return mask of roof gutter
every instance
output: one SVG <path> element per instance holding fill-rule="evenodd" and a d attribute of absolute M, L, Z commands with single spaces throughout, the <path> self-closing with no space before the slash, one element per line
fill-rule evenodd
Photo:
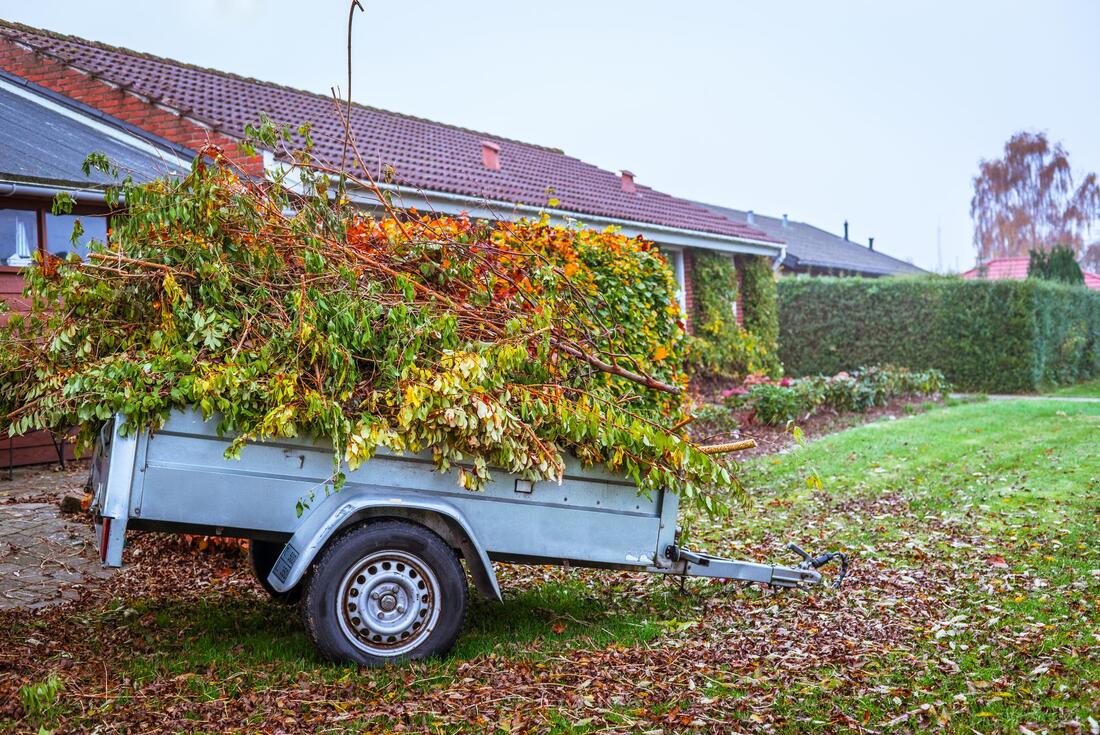
<path fill-rule="evenodd" d="M 737 237 L 639 221 L 487 199 L 431 190 L 424 190 L 379 182 L 378 188 L 400 195 L 410 195 L 422 200 L 433 209 L 453 214 L 464 211 L 473 217 L 501 219 L 502 213 L 513 212 L 536 216 L 545 213 L 554 221 L 560 223 L 580 222 L 619 227 L 629 236 L 639 235 L 670 245 L 677 245 L 731 252 L 758 254 L 781 259 L 785 251 L 785 244 Z M 351 200 L 378 207 L 377 198 L 366 192 L 351 192 Z"/>
<path fill-rule="evenodd" d="M 0 197 L 24 196 L 38 198 L 52 198 L 61 193 L 68 194 L 74 201 L 81 202 L 101 203 L 106 201 L 106 193 L 102 190 L 94 189 L 62 187 L 57 186 L 19 183 L 0 181 Z"/>

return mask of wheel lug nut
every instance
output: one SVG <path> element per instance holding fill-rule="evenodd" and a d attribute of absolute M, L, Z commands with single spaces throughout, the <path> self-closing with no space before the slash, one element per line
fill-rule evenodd
<path fill-rule="evenodd" d="M 371 598 L 376 600 L 380 598 L 380 592 L 376 590 L 376 591 L 372 592 L 371 597 Z"/>
<path fill-rule="evenodd" d="M 403 613 L 405 611 L 405 607 L 403 605 L 399 605 L 397 608 L 397 612 L 399 613 Z"/>

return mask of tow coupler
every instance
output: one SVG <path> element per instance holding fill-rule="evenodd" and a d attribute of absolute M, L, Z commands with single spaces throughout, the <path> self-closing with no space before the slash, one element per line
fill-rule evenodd
<path fill-rule="evenodd" d="M 823 576 L 816 570 L 834 560 L 839 560 L 841 569 L 832 586 L 839 587 L 847 574 L 848 564 L 846 555 L 841 552 L 828 552 L 813 556 L 792 543 L 787 548 L 801 557 L 803 561 L 795 567 L 761 564 L 753 562 L 738 561 L 692 552 L 674 545 L 667 546 L 663 555 L 672 564 L 664 567 L 652 567 L 650 571 L 686 577 L 703 577 L 757 582 L 783 588 L 796 587 L 805 584 L 820 584 Z"/>

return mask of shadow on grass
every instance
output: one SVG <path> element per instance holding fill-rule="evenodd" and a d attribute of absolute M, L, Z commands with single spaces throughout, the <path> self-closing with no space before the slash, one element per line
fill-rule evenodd
<path fill-rule="evenodd" d="M 338 678 L 348 667 L 325 661 L 315 650 L 304 632 L 298 608 L 249 595 L 226 595 L 208 599 L 144 599 L 131 602 L 130 612 L 109 614 L 99 623 L 104 626 L 120 625 L 130 637 L 142 642 L 125 664 L 133 678 L 140 680 L 212 669 L 240 671 L 266 670 L 272 673 L 315 671 L 325 678 Z M 503 603 L 471 597 L 465 628 L 445 666 L 490 653 L 538 658 L 573 648 L 608 645 L 613 642 L 628 644 L 652 639 L 664 630 L 663 618 L 675 615 L 680 600 L 673 594 L 657 590 L 645 598 L 646 604 L 625 606 L 621 600 L 601 598 L 581 582 L 549 582 L 507 595 Z"/>

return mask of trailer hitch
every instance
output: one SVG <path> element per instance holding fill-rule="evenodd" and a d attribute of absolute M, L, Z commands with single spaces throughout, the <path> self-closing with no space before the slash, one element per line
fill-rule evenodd
<path fill-rule="evenodd" d="M 789 543 L 786 548 L 801 557 L 803 561 L 799 564 L 799 568 L 808 569 L 817 569 L 831 562 L 835 559 L 839 559 L 841 567 L 840 572 L 831 586 L 839 589 L 848 571 L 848 560 L 846 555 L 840 551 L 822 553 L 816 556 L 811 555 L 794 543 Z"/>
<path fill-rule="evenodd" d="M 796 567 L 789 567 L 728 559 L 690 551 L 671 543 L 664 550 L 663 555 L 668 563 L 647 567 L 648 571 L 679 576 L 682 584 L 684 577 L 701 577 L 762 583 L 773 587 L 788 588 L 821 583 L 822 575 L 806 562 Z"/>

